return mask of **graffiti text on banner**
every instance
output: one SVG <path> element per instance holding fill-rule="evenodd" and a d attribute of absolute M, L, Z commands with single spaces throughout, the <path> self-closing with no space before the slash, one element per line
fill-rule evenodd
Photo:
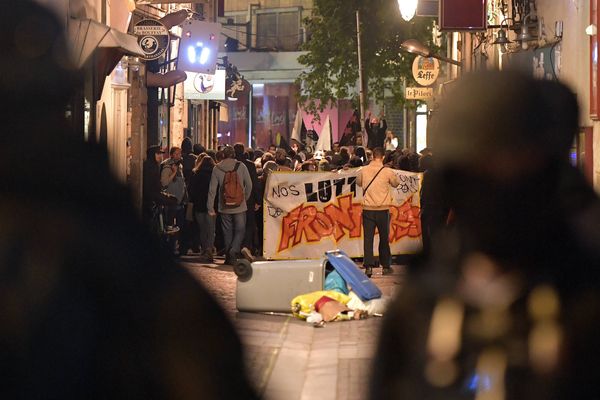
<path fill-rule="evenodd" d="M 271 259 L 293 259 L 320 258 L 325 251 L 338 248 L 343 250 L 353 257 L 361 257 L 363 252 L 362 211 L 362 190 L 357 184 L 358 168 L 353 170 L 334 172 L 305 172 L 299 173 L 275 172 L 268 178 L 265 200 L 264 229 L 265 233 L 264 248 L 264 257 Z M 393 203 L 390 207 L 390 246 L 393 254 L 402 254 L 413 253 L 419 250 L 421 245 L 421 233 L 419 199 L 421 174 L 396 170 L 402 184 L 392 190 Z M 375 248 L 377 248 L 378 236 L 375 236 Z"/>

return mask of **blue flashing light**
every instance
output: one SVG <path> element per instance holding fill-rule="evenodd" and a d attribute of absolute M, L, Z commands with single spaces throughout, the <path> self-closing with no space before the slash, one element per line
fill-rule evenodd
<path fill-rule="evenodd" d="M 468 391 L 475 392 L 479 390 L 485 391 L 489 391 L 491 389 L 492 385 L 491 377 L 488 375 L 484 375 L 474 374 L 468 382 L 467 385 Z"/>
<path fill-rule="evenodd" d="M 199 62 L 203 65 L 207 62 L 210 55 L 210 49 L 206 47 L 203 47 L 201 51 Z"/>
<path fill-rule="evenodd" d="M 189 46 L 187 49 L 187 57 L 189 62 L 193 64 L 196 60 L 196 50 L 194 46 Z"/>
<path fill-rule="evenodd" d="M 570 154 L 570 161 L 572 166 L 576 167 L 578 162 L 578 157 L 577 152 L 575 149 L 571 149 Z"/>

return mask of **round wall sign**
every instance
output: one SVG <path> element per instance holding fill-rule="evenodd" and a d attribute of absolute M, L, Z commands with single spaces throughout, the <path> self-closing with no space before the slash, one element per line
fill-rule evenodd
<path fill-rule="evenodd" d="M 412 70 L 413 76 L 417 83 L 423 86 L 429 86 L 433 84 L 437 79 L 439 75 L 440 70 L 439 66 L 439 62 L 436 58 L 428 57 L 417 56 L 414 60 L 412 66 Z"/>
<path fill-rule="evenodd" d="M 197 92 L 204 94 L 212 91 L 214 87 L 214 75 L 203 74 L 198 72 L 194 78 L 193 84 Z"/>
<path fill-rule="evenodd" d="M 158 58 L 165 53 L 169 45 L 170 38 L 168 29 L 160 21 L 151 19 L 146 19 L 137 23 L 134 27 L 134 33 L 138 38 L 138 43 L 144 53 L 143 59 L 147 60 L 153 60 Z"/>

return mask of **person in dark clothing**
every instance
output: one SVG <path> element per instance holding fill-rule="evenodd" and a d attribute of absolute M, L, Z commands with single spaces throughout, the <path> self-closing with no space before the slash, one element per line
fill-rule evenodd
<path fill-rule="evenodd" d="M 349 168 L 357 168 L 362 166 L 363 164 L 362 159 L 356 156 L 352 156 L 347 164 Z"/>
<path fill-rule="evenodd" d="M 401 154 L 397 159 L 398 165 L 397 163 L 397 168 L 401 170 L 407 171 L 411 171 L 411 164 L 410 159 L 408 154 Z"/>
<path fill-rule="evenodd" d="M 250 197 L 247 201 L 246 222 L 246 228 L 243 242 L 242 243 L 242 254 L 247 258 L 253 261 L 253 256 L 256 255 L 256 242 L 255 238 L 257 230 L 257 223 L 256 214 L 258 210 L 262 205 L 262 194 L 259 187 L 257 173 L 255 164 L 248 160 L 244 145 L 241 143 L 234 144 L 235 158 L 244 164 L 248 170 L 252 184 L 252 193 Z"/>
<path fill-rule="evenodd" d="M 357 110 L 355 110 L 352 115 L 347 124 L 343 132 L 342 138 L 340 140 L 340 146 L 352 146 L 356 145 L 356 137 L 361 134 L 361 129 L 360 112 Z"/>
<path fill-rule="evenodd" d="M 193 252 L 200 252 L 200 234 L 197 228 L 196 221 L 193 220 L 195 214 L 192 213 L 192 220 L 186 220 L 182 225 L 182 230 L 180 234 L 180 242 L 181 254 L 185 255 L 190 248 Z M 193 173 L 192 171 L 196 164 L 197 156 L 193 151 L 192 141 L 189 137 L 185 137 L 182 142 L 181 146 L 182 156 L 183 174 L 187 190 L 189 196 L 189 190 L 190 180 Z M 186 207 L 193 207 L 193 205 L 186 204 Z"/>
<path fill-rule="evenodd" d="M 377 147 L 383 147 L 387 129 L 387 123 L 384 117 L 381 118 L 381 120 L 377 117 L 371 117 L 371 113 L 369 111 L 368 116 L 365 120 L 365 129 L 368 135 L 368 148 L 372 150 Z"/>
<path fill-rule="evenodd" d="M 410 167 L 409 171 L 414 172 L 422 172 L 420 169 L 419 161 L 420 159 L 420 155 L 415 152 L 410 152 L 408 155 L 409 169 Z"/>
<path fill-rule="evenodd" d="M 192 171 L 195 166 L 197 156 L 192 152 L 193 148 L 192 142 L 189 137 L 185 137 L 181 144 L 181 158 L 183 166 L 183 174 L 186 186 L 189 186 L 189 181 L 192 175 Z"/>
<path fill-rule="evenodd" d="M 160 194 L 161 190 L 160 175 L 160 165 L 163 160 L 163 156 L 164 152 L 159 145 L 149 146 L 146 155 L 146 159 L 143 164 L 143 189 L 142 210 L 143 220 L 150 224 L 153 214 L 153 205 L 162 203 L 162 198 Z"/>
<path fill-rule="evenodd" d="M 193 154 L 198 157 L 201 154 L 205 153 L 206 151 L 205 147 L 202 145 L 197 143 L 193 145 Z"/>
<path fill-rule="evenodd" d="M 441 182 L 435 182 L 441 178 L 436 172 L 433 155 L 429 154 L 421 157 L 420 162 L 420 168 L 424 170 L 423 174 L 420 195 L 420 213 L 423 247 L 423 252 L 428 253 L 431 248 L 432 238 L 435 238 L 437 233 L 444 227 L 447 221 L 449 212 L 449 208 L 445 206 L 441 191 Z"/>
<path fill-rule="evenodd" d="M 173 254 L 178 256 L 185 255 L 190 248 L 188 221 L 186 221 L 186 208 L 188 200 L 187 186 L 185 182 L 182 165 L 182 153 L 180 148 L 176 147 L 172 147 L 169 152 L 170 157 L 161 164 L 161 184 L 167 194 L 176 197 L 176 202 L 168 206 L 166 210 L 166 218 L 169 229 L 176 229 L 179 233 L 168 236 L 168 241 Z"/>
<path fill-rule="evenodd" d="M 207 207 L 208 191 L 213 169 L 215 164 L 211 157 L 207 156 L 200 156 L 191 178 L 189 188 L 190 198 L 194 205 L 194 213 L 198 228 L 200 240 L 201 253 L 200 262 L 214 263 L 214 253 L 213 249 L 214 245 L 216 216 L 209 216 Z"/>
<path fill-rule="evenodd" d="M 366 165 L 367 161 L 368 161 L 364 147 L 356 147 L 354 151 L 356 157 L 359 157 L 364 165 Z"/>
<path fill-rule="evenodd" d="M 577 97 L 562 83 L 536 79 L 517 72 L 495 71 L 462 77 L 448 97 L 440 104 L 431 138 L 441 179 L 437 181 L 442 198 L 454 210 L 455 225 L 437 237 L 429 252 L 423 254 L 409 266 L 405 286 L 390 306 L 384 319 L 370 382 L 372 399 L 453 399 L 476 398 L 533 399 L 600 399 L 600 348 L 597 344 L 600 318 L 600 202 L 579 172 L 569 164 L 569 149 L 579 126 Z"/>
<path fill-rule="evenodd" d="M 258 399 L 245 374 L 241 343 L 229 318 L 205 288 L 185 269 L 177 264 L 142 223 L 130 199 L 129 189 L 116 180 L 110 171 L 106 149 L 83 140 L 83 131 L 66 122 L 66 103 L 83 88 L 82 73 L 69 67 L 63 28 L 53 13 L 32 1 L 20 0 L 5 8 L 0 15 L 0 33 L 6 40 L 2 53 L 10 62 L 0 63 L 0 95 L 8 100 L 0 112 L 3 122 L 0 143 L 7 153 L 0 159 L 0 174 L 3 184 L 0 189 L 0 374 L 0 399 L 199 399 Z M 18 177 L 13 173 L 18 164 Z"/>

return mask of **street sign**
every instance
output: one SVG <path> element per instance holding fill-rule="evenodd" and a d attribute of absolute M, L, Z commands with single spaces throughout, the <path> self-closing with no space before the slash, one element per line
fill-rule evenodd
<path fill-rule="evenodd" d="M 143 60 L 155 60 L 164 54 L 169 46 L 170 40 L 168 28 L 159 21 L 152 19 L 144 19 L 136 24 L 134 27 L 134 33 L 138 38 L 138 43 L 144 53 Z"/>
<path fill-rule="evenodd" d="M 429 86 L 433 84 L 437 80 L 440 71 L 439 62 L 436 58 L 428 57 L 417 56 L 413 62 L 412 69 L 413 76 L 417 83 L 423 86 Z"/>
<path fill-rule="evenodd" d="M 408 100 L 420 100 L 429 99 L 433 97 L 433 88 L 417 87 L 407 87 L 405 90 L 405 98 Z"/>

